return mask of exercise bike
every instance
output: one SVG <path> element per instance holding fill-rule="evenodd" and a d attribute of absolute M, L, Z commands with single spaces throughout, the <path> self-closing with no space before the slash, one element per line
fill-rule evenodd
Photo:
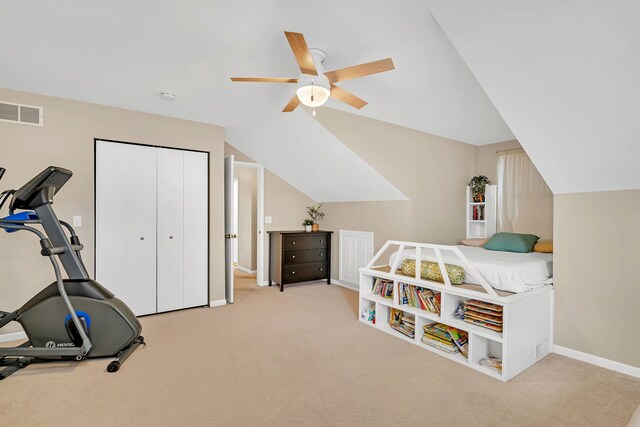
<path fill-rule="evenodd" d="M 52 207 L 54 196 L 72 176 L 71 171 L 58 167 L 48 167 L 18 190 L 8 190 L 0 193 L 0 211 L 10 196 L 9 216 L 0 219 L 0 228 L 9 233 L 25 231 L 35 234 L 40 239 L 41 255 L 49 258 L 54 270 L 56 281 L 42 290 L 17 310 L 12 312 L 0 311 L 0 329 L 12 321 L 19 322 L 29 340 L 15 348 L 0 348 L 0 381 L 32 363 L 56 360 L 70 360 L 81 361 L 86 358 L 117 357 L 107 367 L 107 372 L 116 372 L 126 360 L 145 341 L 141 334 L 142 326 L 132 311 L 104 287 L 89 277 L 80 254 L 83 247 L 73 228 L 67 223 L 58 219 Z M 63 279 L 58 260 L 68 275 L 68 279 Z M 6 171 L 0 168 L 0 180 Z M 44 232 L 35 226 L 41 226 Z"/>

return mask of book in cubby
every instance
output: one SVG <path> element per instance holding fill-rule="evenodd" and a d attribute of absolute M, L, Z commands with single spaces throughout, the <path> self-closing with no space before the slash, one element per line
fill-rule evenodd
<path fill-rule="evenodd" d="M 391 308 L 389 311 L 389 324 L 391 328 L 401 333 L 407 337 L 413 339 L 415 336 L 415 316 L 411 314 L 395 308 Z"/>
<path fill-rule="evenodd" d="M 441 300 L 441 293 L 433 290 L 401 282 L 398 283 L 399 299 L 399 303 L 402 305 L 407 305 L 411 307 L 427 311 L 436 314 L 440 314 Z"/>
<path fill-rule="evenodd" d="M 472 324 L 493 330 L 497 332 L 502 332 L 503 328 L 503 307 L 497 304 L 494 304 L 474 299 L 469 299 L 463 303 L 463 320 L 468 323 Z"/>
<path fill-rule="evenodd" d="M 420 342 L 450 354 L 454 354 L 461 353 L 466 359 L 468 356 L 468 336 L 467 332 L 441 323 L 434 322 L 423 326 L 423 335 Z"/>
<path fill-rule="evenodd" d="M 389 299 L 393 299 L 393 294 L 394 282 L 391 280 L 384 279 L 376 277 L 372 288 L 372 292 L 374 295 L 378 295 L 384 298 Z"/>

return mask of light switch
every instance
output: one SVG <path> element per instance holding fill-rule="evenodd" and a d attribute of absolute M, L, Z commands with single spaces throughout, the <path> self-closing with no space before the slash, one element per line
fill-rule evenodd
<path fill-rule="evenodd" d="M 272 222 L 272 217 L 270 216 L 265 216 L 265 223 L 267 224 L 271 224 Z"/>
<path fill-rule="evenodd" d="M 81 216 L 73 216 L 73 226 L 76 227 L 81 227 L 82 225 L 82 220 Z"/>

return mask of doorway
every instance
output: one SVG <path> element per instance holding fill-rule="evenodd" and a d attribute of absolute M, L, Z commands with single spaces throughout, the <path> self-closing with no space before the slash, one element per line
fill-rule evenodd
<path fill-rule="evenodd" d="M 230 156 L 225 159 L 225 277 L 226 299 L 228 303 L 234 303 L 234 278 L 236 268 L 246 274 L 255 274 L 255 284 L 264 287 L 264 167 L 252 162 L 235 161 L 234 156 Z"/>

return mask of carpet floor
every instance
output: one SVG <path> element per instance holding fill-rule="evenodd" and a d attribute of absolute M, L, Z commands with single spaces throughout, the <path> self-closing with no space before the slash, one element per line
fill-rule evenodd
<path fill-rule="evenodd" d="M 319 283 L 292 285 L 281 294 L 276 287 L 257 287 L 251 277 L 238 272 L 235 304 L 214 308 L 198 308 L 141 318 L 148 345 L 136 352 L 116 375 L 105 372 L 108 360 L 33 365 L 0 382 L 0 424 L 11 426 L 110 426 L 114 425 L 131 426 L 380 426 L 410 424 L 428 426 L 625 426 L 635 408 L 640 404 L 640 380 L 557 355 L 550 355 L 506 384 L 357 322 L 357 293 L 343 288 Z"/>

